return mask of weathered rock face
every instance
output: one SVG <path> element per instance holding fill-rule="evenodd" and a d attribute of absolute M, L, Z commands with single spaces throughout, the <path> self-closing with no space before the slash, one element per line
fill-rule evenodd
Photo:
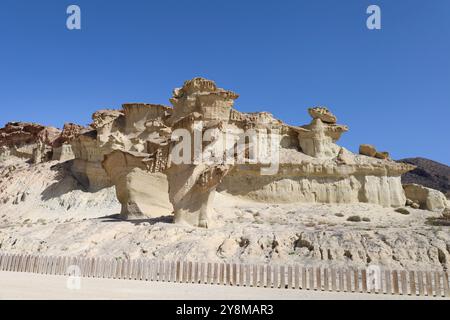
<path fill-rule="evenodd" d="M 85 128 L 82 126 L 71 123 L 65 123 L 62 130 L 58 137 L 54 140 L 53 145 L 53 147 L 59 147 L 63 145 L 63 144 L 67 144 L 78 137 Z"/>
<path fill-rule="evenodd" d="M 96 112 L 93 116 L 92 129 L 81 133 L 71 144 L 76 158 L 72 167 L 72 171 L 79 181 L 92 191 L 115 185 L 118 198 L 122 206 L 121 214 L 123 218 L 143 216 L 157 217 L 172 212 L 172 206 L 168 200 L 167 179 L 161 172 L 165 170 L 168 160 L 168 143 L 171 129 L 166 126 L 166 121 L 171 112 L 171 108 L 160 105 L 138 104 L 123 104 L 123 110 L 103 110 Z"/>
<path fill-rule="evenodd" d="M 174 207 L 175 221 L 187 223 L 195 226 L 206 227 L 210 226 L 214 223 L 212 206 L 216 189 L 232 166 L 221 162 L 208 164 L 201 161 L 197 164 L 197 160 L 215 156 L 224 157 L 226 151 L 221 148 L 222 144 L 219 142 L 227 130 L 232 131 L 238 129 L 230 123 L 231 109 L 238 96 L 234 93 L 217 87 L 214 82 L 204 79 L 196 78 L 190 81 L 186 81 L 183 87 L 174 91 L 174 95 L 171 101 L 174 106 L 173 116 L 168 120 L 174 129 L 184 129 L 189 136 L 194 137 L 198 135 L 203 138 L 207 131 L 211 132 L 211 140 L 201 142 L 201 149 L 197 155 L 195 144 L 190 153 L 187 148 L 182 150 L 183 154 L 189 152 L 186 163 L 178 163 L 173 158 L 167 173 L 169 184 L 169 197 Z M 172 141 L 171 150 L 176 150 L 176 141 Z"/>
<path fill-rule="evenodd" d="M 406 195 L 406 197 L 414 202 L 419 203 L 420 208 L 432 211 L 441 212 L 445 210 L 449 205 L 448 201 L 445 195 L 439 191 L 429 188 L 424 187 L 420 185 L 414 184 L 407 184 L 403 185 Z"/>
<path fill-rule="evenodd" d="M 80 133 L 80 134 L 76 139 L 71 141 L 71 148 L 75 158 L 71 167 L 71 171 L 75 178 L 88 190 L 95 191 L 112 186 L 112 183 L 110 178 L 100 163 L 103 161 L 104 154 L 111 152 L 102 149 L 97 142 L 97 132 L 92 129 Z"/>
<path fill-rule="evenodd" d="M 424 158 L 409 158 L 396 161 L 398 162 L 402 162 L 411 164 L 418 167 L 412 171 L 407 173 L 402 176 L 402 184 L 417 184 L 440 191 L 446 195 L 449 200 L 450 198 L 450 166 L 428 159 Z"/>
<path fill-rule="evenodd" d="M 345 164 L 335 160 L 323 162 L 315 160 L 305 161 L 298 158 L 289 157 L 289 162 L 280 163 L 280 168 L 278 174 L 274 176 L 261 176 L 247 167 L 239 166 L 225 178 L 223 183 L 219 186 L 218 190 L 234 195 L 249 198 L 253 200 L 279 203 L 303 202 L 310 203 L 353 203 L 360 202 L 377 204 L 387 207 L 397 207 L 404 206 L 406 198 L 401 185 L 400 176 L 405 170 L 409 170 L 410 166 L 398 166 L 390 162 L 381 162 L 366 163 L 367 159 L 357 156 L 352 159 L 352 164 Z"/>
<path fill-rule="evenodd" d="M 175 89 L 170 101 L 174 107 L 152 104 L 132 103 L 124 104 L 122 110 L 100 110 L 92 116 L 92 123 L 87 129 L 68 123 L 56 139 L 42 128 L 17 129 L 14 125 L 0 133 L 5 136 L 18 131 L 12 140 L 19 141 L 25 146 L 34 141 L 27 132 L 39 131 L 39 148 L 32 148 L 36 160 L 51 150 L 54 159 L 62 161 L 72 159 L 71 171 L 75 178 L 88 189 L 94 191 L 114 185 L 123 218 L 138 217 L 158 217 L 173 213 L 175 222 L 202 227 L 212 227 L 217 220 L 213 207 L 214 195 L 220 192 L 264 202 L 372 203 L 388 207 L 405 206 L 406 198 L 399 177 L 415 167 L 390 161 L 388 153 L 377 152 L 375 148 L 361 152 L 367 155 L 357 155 L 335 144 L 349 127 L 335 123 L 337 119 L 325 106 L 308 109 L 313 121 L 305 126 L 289 126 L 265 112 L 255 113 L 242 113 L 232 108 L 238 94 L 218 87 L 213 81 L 199 77 L 185 82 L 182 88 Z M 6 153 L 9 145 L 0 143 Z"/>
<path fill-rule="evenodd" d="M 336 157 L 340 153 L 341 148 L 335 144 L 340 138 L 342 134 L 348 131 L 348 127 L 344 125 L 340 125 L 336 124 L 337 119 L 326 107 L 318 107 L 316 108 L 309 108 L 309 113 L 313 119 L 309 125 L 295 128 L 298 133 L 298 138 L 300 147 L 303 153 L 315 158 L 327 159 Z"/>
<path fill-rule="evenodd" d="M 378 159 L 386 160 L 390 160 L 390 154 L 387 152 L 381 152 L 377 151 L 375 147 L 372 145 L 366 144 L 362 144 L 363 145 L 360 145 L 359 152 L 362 156 L 363 155 L 371 157 L 374 157 Z"/>
<path fill-rule="evenodd" d="M 58 129 L 51 127 L 46 127 L 35 123 L 19 122 L 9 122 L 5 127 L 0 129 L 0 147 L 4 154 L 12 155 L 23 158 L 29 159 L 36 163 L 51 160 L 52 145 L 61 133 Z"/>
<path fill-rule="evenodd" d="M 148 154 L 118 151 L 114 151 L 110 154 L 106 155 L 102 165 L 111 177 L 111 179 L 116 188 L 117 197 L 122 206 L 121 215 L 125 219 L 131 217 L 143 217 L 147 216 L 154 217 L 158 217 L 172 214 L 173 209 L 168 196 L 168 184 L 166 176 L 157 170 L 156 167 L 149 165 L 152 160 L 148 158 Z"/>
<path fill-rule="evenodd" d="M 63 162 L 74 159 L 75 157 L 70 142 L 74 140 L 81 134 L 84 129 L 83 127 L 72 123 L 65 123 L 62 131 L 58 138 L 54 141 L 52 146 L 53 148 L 53 155 L 52 160 L 55 160 Z"/>
<path fill-rule="evenodd" d="M 378 153 L 377 152 L 376 148 L 372 145 L 366 144 L 362 144 L 361 146 L 360 144 L 359 152 L 362 156 L 363 155 L 371 157 L 376 157 L 374 156 Z"/>

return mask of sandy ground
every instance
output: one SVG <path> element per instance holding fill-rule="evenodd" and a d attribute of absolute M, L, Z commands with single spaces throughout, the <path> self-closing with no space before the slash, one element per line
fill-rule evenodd
<path fill-rule="evenodd" d="M 17 160 L 0 163 L 0 251 L 8 253 L 21 253 L 71 256 L 76 255 L 115 258 L 155 258 L 173 260 L 184 259 L 193 261 L 251 263 L 294 264 L 341 267 L 365 267 L 369 264 L 375 264 L 392 269 L 442 270 L 450 267 L 450 227 L 426 225 L 426 219 L 440 214 L 408 208 L 410 214 L 404 215 L 389 208 L 366 204 L 264 204 L 218 194 L 215 201 L 216 220 L 220 222 L 215 228 L 205 229 L 173 224 L 170 216 L 154 219 L 124 221 L 117 218 L 120 209 L 113 187 L 93 193 L 83 190 L 61 163 L 53 162 L 32 166 Z M 353 215 L 361 218 L 360 222 L 347 221 Z"/>
<path fill-rule="evenodd" d="M 21 273 L 0 272 L 0 300 L 7 300 L 62 300 L 114 300 L 118 299 L 145 300 L 267 300 L 378 300 L 387 300 L 428 299 L 424 297 L 418 297 L 346 293 L 336 293 L 312 291 L 271 289 L 189 284 L 182 284 L 121 280 L 82 278 L 80 289 L 69 289 L 67 285 L 68 278 L 64 276 L 52 276 Z"/>

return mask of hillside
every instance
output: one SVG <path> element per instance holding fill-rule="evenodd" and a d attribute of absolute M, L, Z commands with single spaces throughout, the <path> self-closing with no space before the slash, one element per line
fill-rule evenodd
<path fill-rule="evenodd" d="M 399 160 L 397 162 L 403 162 L 415 165 L 417 168 L 411 172 L 407 173 L 402 176 L 402 183 L 414 183 L 438 190 L 446 194 L 449 199 L 450 195 L 450 167 L 444 164 L 424 158 L 418 158 L 410 158 Z"/>

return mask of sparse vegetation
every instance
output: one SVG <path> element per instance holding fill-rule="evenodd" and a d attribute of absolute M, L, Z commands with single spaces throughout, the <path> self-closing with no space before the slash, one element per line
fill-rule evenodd
<path fill-rule="evenodd" d="M 336 213 L 335 216 L 340 217 L 344 217 L 344 214 L 340 213 Z"/>
<path fill-rule="evenodd" d="M 361 222 L 361 220 L 362 220 L 360 216 L 354 215 L 356 216 L 350 216 L 347 220 L 347 221 L 354 222 Z"/>
<path fill-rule="evenodd" d="M 395 211 L 395 212 L 400 213 L 404 215 L 409 215 L 410 213 L 407 209 L 403 208 L 397 208 Z"/>
<path fill-rule="evenodd" d="M 312 251 L 314 250 L 314 246 L 308 241 L 307 240 L 299 239 L 294 244 L 294 248 L 306 248 L 310 251 Z"/>
<path fill-rule="evenodd" d="M 370 218 L 365 217 L 361 219 L 363 220 L 362 221 L 366 222 L 370 222 L 371 221 Z"/>
<path fill-rule="evenodd" d="M 351 260 L 353 260 L 353 257 L 350 251 L 349 250 L 345 250 L 344 255 L 345 257 Z"/>

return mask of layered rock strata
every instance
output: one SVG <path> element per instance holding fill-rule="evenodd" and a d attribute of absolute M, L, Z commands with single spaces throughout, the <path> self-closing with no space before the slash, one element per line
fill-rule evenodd
<path fill-rule="evenodd" d="M 170 100 L 172 107 L 152 104 L 134 103 L 124 104 L 121 110 L 100 110 L 93 114 L 91 126 L 84 128 L 69 123 L 55 138 L 49 132 L 36 141 L 22 132 L 41 132 L 44 128 L 24 128 L 11 137 L 16 130 L 12 127 L 0 132 L 0 137 L 9 136 L 9 140 L 20 141 L 22 145 L 36 144 L 34 158 L 44 158 L 39 151 L 51 146 L 52 158 L 63 161 L 72 159 L 71 172 L 86 189 L 94 191 L 115 185 L 122 218 L 141 217 L 157 218 L 173 213 L 175 222 L 202 227 L 211 227 L 218 221 L 212 205 L 216 191 L 264 202 L 369 203 L 390 207 L 405 206 L 406 198 L 399 176 L 415 168 L 411 165 L 392 162 L 387 155 L 371 150 L 362 155 L 356 155 L 337 144 L 342 134 L 348 132 L 348 127 L 337 123 L 337 117 L 324 107 L 310 108 L 311 123 L 303 126 L 290 126 L 275 118 L 269 112 L 242 113 L 233 108 L 238 94 L 218 87 L 213 81 L 201 78 L 194 78 L 175 90 Z M 0 147 L 8 147 L 7 143 L 0 141 Z"/>

